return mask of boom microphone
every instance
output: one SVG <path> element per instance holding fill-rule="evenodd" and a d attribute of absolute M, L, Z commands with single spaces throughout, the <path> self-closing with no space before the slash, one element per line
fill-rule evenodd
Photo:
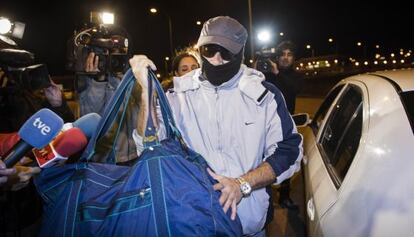
<path fill-rule="evenodd" d="M 57 115 L 49 109 L 41 109 L 29 118 L 23 125 L 20 129 L 18 133 L 20 139 L 16 145 L 14 145 L 5 158 L 4 162 L 7 168 L 11 168 L 29 151 L 34 147 L 39 149 L 44 147 L 58 134 L 61 129 L 63 125 L 63 120 Z"/>
<path fill-rule="evenodd" d="M 54 165 L 68 159 L 68 157 L 84 149 L 88 142 L 87 138 L 81 129 L 75 127 L 67 130 L 58 135 L 55 140 L 54 140 L 42 149 L 33 149 L 33 152 L 36 158 L 38 164 L 40 168 L 46 168 Z"/>

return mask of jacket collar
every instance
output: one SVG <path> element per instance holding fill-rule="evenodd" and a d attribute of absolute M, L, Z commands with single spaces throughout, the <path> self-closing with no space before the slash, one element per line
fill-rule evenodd
<path fill-rule="evenodd" d="M 213 91 L 218 90 L 235 88 L 237 86 L 241 92 L 259 104 L 263 101 L 267 93 L 266 88 L 261 84 L 265 80 L 265 76 L 261 72 L 254 69 L 250 68 L 243 64 L 242 64 L 239 71 L 233 78 L 219 86 L 212 85 L 209 81 L 205 80 L 201 76 L 201 69 L 197 69 L 190 72 L 180 77 L 173 77 L 174 85 L 174 91 L 178 93 L 183 92 L 190 90 L 196 90 L 200 88 Z"/>

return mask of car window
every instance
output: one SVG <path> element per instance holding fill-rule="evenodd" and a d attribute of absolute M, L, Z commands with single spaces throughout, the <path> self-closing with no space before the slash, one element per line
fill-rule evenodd
<path fill-rule="evenodd" d="M 362 131 L 362 92 L 355 86 L 350 85 L 342 95 L 335 105 L 335 106 L 330 114 L 319 142 L 321 153 L 333 180 L 338 187 L 339 187 L 349 168 L 357 151 Z"/>
<path fill-rule="evenodd" d="M 315 135 L 316 136 L 321 125 L 326 115 L 326 114 L 330 107 L 333 102 L 343 87 L 345 85 L 340 85 L 333 89 L 326 97 L 316 113 L 312 122 L 310 125 Z"/>
<path fill-rule="evenodd" d="M 401 92 L 400 95 L 402 102 L 403 102 L 406 113 L 410 122 L 411 128 L 414 134 L 414 91 L 407 91 L 405 92 Z"/>

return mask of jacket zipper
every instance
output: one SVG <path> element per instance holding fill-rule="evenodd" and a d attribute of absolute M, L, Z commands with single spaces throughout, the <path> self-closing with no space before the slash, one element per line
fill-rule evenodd
<path fill-rule="evenodd" d="M 217 148 L 220 154 L 222 152 L 221 135 L 221 130 L 219 118 L 220 113 L 219 102 L 219 98 L 218 89 L 216 86 L 215 90 L 216 96 L 216 115 L 217 133 L 217 139 L 218 145 L 217 143 Z"/>

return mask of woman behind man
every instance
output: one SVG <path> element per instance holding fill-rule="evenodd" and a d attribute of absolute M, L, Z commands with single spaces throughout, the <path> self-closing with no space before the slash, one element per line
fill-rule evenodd
<path fill-rule="evenodd" d="M 172 62 L 172 68 L 173 76 L 169 77 L 161 82 L 164 91 L 166 91 L 171 88 L 173 88 L 173 77 L 180 77 L 189 72 L 200 67 L 197 57 L 197 52 L 196 52 L 190 48 L 186 48 L 181 51 L 177 52 L 177 53 Z"/>

